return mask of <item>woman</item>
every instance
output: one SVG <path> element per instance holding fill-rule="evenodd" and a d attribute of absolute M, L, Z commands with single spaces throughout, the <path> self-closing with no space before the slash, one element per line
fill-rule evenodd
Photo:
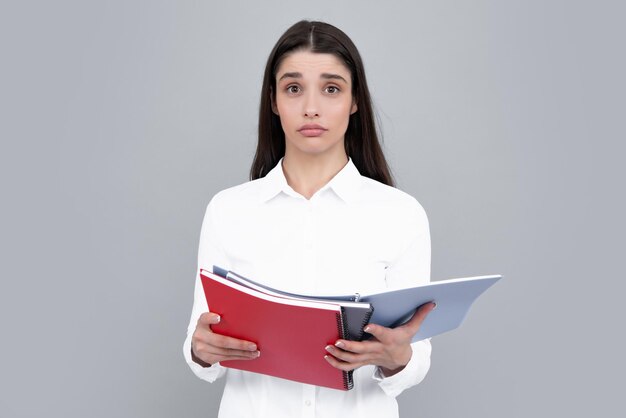
<path fill-rule="evenodd" d="M 199 252 L 199 269 L 217 265 L 289 292 L 304 294 L 372 293 L 387 288 L 410 287 L 430 280 L 430 242 L 427 218 L 422 208 L 414 198 L 394 188 L 376 133 L 370 97 L 360 56 L 352 41 L 340 30 L 326 23 L 302 21 L 289 28 L 276 44 L 267 62 L 261 96 L 258 146 L 251 170 L 251 181 L 218 193 L 209 203 L 202 228 Z M 307 385 L 268 376 L 221 367 L 220 361 L 235 359 L 255 359 L 261 354 L 254 343 L 214 334 L 209 326 L 219 322 L 219 314 L 209 312 L 199 279 L 197 278 L 193 310 L 184 349 L 187 362 L 198 377 L 211 382 L 226 374 L 227 380 L 219 415 L 229 417 L 360 416 L 398 416 L 396 396 L 405 389 L 420 382 L 429 370 L 431 346 L 428 340 L 410 344 L 411 339 L 434 304 L 423 305 L 406 325 L 392 329 L 369 323 L 365 330 L 375 338 L 362 342 L 340 340 L 326 348 L 329 367 L 354 371 L 354 389 L 347 392 Z"/>

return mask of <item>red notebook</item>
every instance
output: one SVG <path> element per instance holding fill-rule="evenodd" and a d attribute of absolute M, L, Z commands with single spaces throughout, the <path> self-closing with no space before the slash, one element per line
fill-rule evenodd
<path fill-rule="evenodd" d="M 343 390 L 350 390 L 353 386 L 352 373 L 342 371 L 331 366 L 325 359 L 327 345 L 333 345 L 337 340 L 346 338 L 341 306 L 329 303 L 294 300 L 269 295 L 238 284 L 207 271 L 201 269 L 201 278 L 209 310 L 220 315 L 221 319 L 220 323 L 210 326 L 214 332 L 256 343 L 261 354 L 258 358 L 251 360 L 236 360 L 224 361 L 219 364 L 226 367 L 264 374 L 309 384 Z"/>

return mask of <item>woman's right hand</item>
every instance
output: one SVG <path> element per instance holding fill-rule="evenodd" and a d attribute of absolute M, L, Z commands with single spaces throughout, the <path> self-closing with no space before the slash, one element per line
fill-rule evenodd
<path fill-rule="evenodd" d="M 219 323 L 220 319 L 220 315 L 210 312 L 206 312 L 199 317 L 196 328 L 192 337 L 191 345 L 192 357 L 193 361 L 205 367 L 209 367 L 217 362 L 228 360 L 249 360 L 257 358 L 260 354 L 255 343 L 226 336 L 214 333 L 211 329 L 211 325 Z"/>

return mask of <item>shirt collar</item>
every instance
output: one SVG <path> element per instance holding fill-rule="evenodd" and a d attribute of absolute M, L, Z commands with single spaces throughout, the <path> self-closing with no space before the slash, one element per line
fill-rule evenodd
<path fill-rule="evenodd" d="M 328 189 L 332 190 L 336 195 L 346 203 L 355 199 L 361 184 L 361 176 L 358 170 L 350 158 L 347 163 L 325 186 L 324 186 L 315 194 L 317 195 Z M 282 192 L 283 193 L 293 197 L 301 197 L 298 193 L 293 190 L 288 184 L 282 168 L 283 157 L 275 167 L 262 179 L 263 185 L 260 198 L 262 202 L 266 202 L 273 198 Z"/>

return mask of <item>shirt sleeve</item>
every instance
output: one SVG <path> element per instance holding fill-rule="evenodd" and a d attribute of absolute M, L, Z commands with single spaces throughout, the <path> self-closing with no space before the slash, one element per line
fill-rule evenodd
<path fill-rule="evenodd" d="M 387 269 L 386 279 L 388 288 L 405 288 L 428 283 L 430 279 L 431 247 L 429 225 L 425 211 L 420 204 L 415 201 L 415 205 L 412 211 L 412 215 L 407 220 L 406 230 L 411 232 L 406 247 Z M 430 367 L 431 344 L 429 339 L 411 343 L 412 355 L 410 360 L 403 370 L 392 376 L 385 377 L 380 369 L 376 368 L 373 377 L 388 396 L 398 396 L 401 392 L 410 387 L 419 384 L 425 377 Z"/>
<path fill-rule="evenodd" d="M 201 282 L 199 273 L 200 269 L 212 270 L 213 265 L 217 265 L 224 268 L 228 268 L 227 258 L 219 243 L 220 243 L 218 227 L 219 226 L 216 218 L 216 197 L 208 204 L 205 214 L 201 230 L 198 255 L 198 267 L 196 272 L 193 307 L 185 341 L 183 345 L 183 351 L 185 360 L 195 375 L 201 379 L 212 382 L 225 374 L 226 369 L 218 363 L 214 364 L 210 367 L 204 367 L 194 362 L 191 357 L 191 339 L 196 327 L 198 319 L 202 313 L 209 311 Z"/>

